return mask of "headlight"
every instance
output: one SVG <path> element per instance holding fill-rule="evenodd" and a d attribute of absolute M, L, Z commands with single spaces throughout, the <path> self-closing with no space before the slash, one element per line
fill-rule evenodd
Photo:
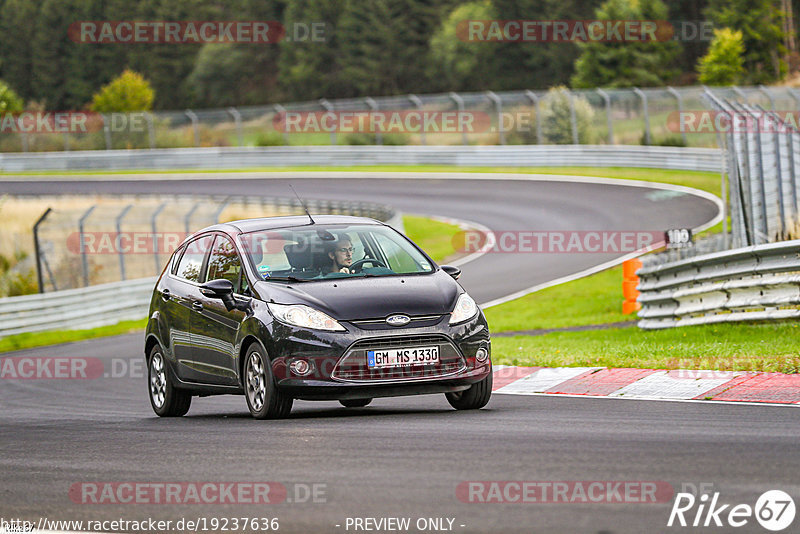
<path fill-rule="evenodd" d="M 457 301 L 449 322 L 450 325 L 460 323 L 470 319 L 476 315 L 478 311 L 478 308 L 475 302 L 466 292 L 460 295 Z"/>
<path fill-rule="evenodd" d="M 313 329 L 332 331 L 345 331 L 346 329 L 334 319 L 320 311 L 305 305 L 284 305 L 272 303 L 268 303 L 269 309 L 273 316 L 280 321 L 291 325 Z"/>

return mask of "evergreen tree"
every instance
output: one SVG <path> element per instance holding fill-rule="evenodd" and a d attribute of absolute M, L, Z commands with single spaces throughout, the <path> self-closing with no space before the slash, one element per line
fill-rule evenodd
<path fill-rule="evenodd" d="M 745 82 L 752 84 L 769 83 L 782 78 L 786 72 L 786 66 L 783 57 L 786 52 L 782 24 L 783 15 L 776 0 L 709 0 L 709 6 L 706 11 L 707 16 L 719 27 L 726 27 L 742 32 L 745 51 L 744 62 L 746 71 Z"/>
<path fill-rule="evenodd" d="M 704 84 L 720 86 L 737 84 L 744 73 L 744 49 L 742 32 L 724 28 L 714 32 L 715 37 L 709 48 L 708 54 L 701 59 L 698 65 L 699 81 Z"/>
<path fill-rule="evenodd" d="M 69 39 L 68 30 L 71 22 L 81 20 L 81 0 L 44 0 L 35 23 L 33 39 L 31 44 L 32 70 L 31 84 L 33 96 L 38 100 L 43 100 L 47 108 L 56 110 L 75 109 L 85 102 L 85 98 L 76 97 L 68 92 L 67 82 L 72 75 L 70 67 L 70 58 L 76 43 Z"/>
<path fill-rule="evenodd" d="M 35 27 L 34 22 L 37 18 L 41 0 L 5 0 L 0 9 L 0 51 L 2 51 L 3 59 L 0 69 L 3 78 L 13 84 L 15 88 L 24 99 L 28 99 L 34 96 L 32 80 L 32 51 L 31 44 L 33 40 Z"/>
<path fill-rule="evenodd" d="M 572 78 L 572 86 L 577 88 L 654 86 L 665 85 L 677 74 L 672 67 L 681 47 L 676 40 L 665 41 L 616 41 L 606 42 L 592 41 L 580 44 L 582 52 L 575 64 L 575 73 Z M 660 0 L 607 0 L 596 12 L 595 19 L 617 21 L 626 20 L 661 21 L 667 19 L 667 9 Z"/>

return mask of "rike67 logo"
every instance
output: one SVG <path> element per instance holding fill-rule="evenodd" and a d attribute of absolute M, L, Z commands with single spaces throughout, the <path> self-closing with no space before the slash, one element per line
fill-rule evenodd
<path fill-rule="evenodd" d="M 753 518 L 762 527 L 770 531 L 781 531 L 789 527 L 793 523 L 796 512 L 795 504 L 791 496 L 780 490 L 771 490 L 762 494 L 756 501 L 754 507 L 744 503 L 734 505 L 720 502 L 720 492 L 715 492 L 710 496 L 706 493 L 696 497 L 691 493 L 677 493 L 669 518 L 667 526 L 718 527 L 728 526 L 736 528 L 748 525 L 752 527 Z"/>

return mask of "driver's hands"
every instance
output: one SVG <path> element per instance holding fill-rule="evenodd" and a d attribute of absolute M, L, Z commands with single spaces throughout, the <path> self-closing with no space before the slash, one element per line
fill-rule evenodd
<path fill-rule="evenodd" d="M 347 267 L 343 267 L 338 271 L 341 273 L 348 274 L 352 274 L 349 268 Z"/>

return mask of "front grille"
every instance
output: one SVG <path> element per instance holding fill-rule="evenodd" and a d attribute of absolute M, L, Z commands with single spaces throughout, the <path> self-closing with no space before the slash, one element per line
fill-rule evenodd
<path fill-rule="evenodd" d="M 409 316 L 410 320 L 407 324 L 400 326 L 389 325 L 384 318 L 376 319 L 354 320 L 350 322 L 363 329 L 374 330 L 395 330 L 401 328 L 407 328 L 429 326 L 436 324 L 441 320 L 442 315 L 432 315 L 420 316 Z"/>
<path fill-rule="evenodd" d="M 447 337 L 438 335 L 420 335 L 418 336 L 396 336 L 363 340 L 354 343 L 339 361 L 333 371 L 331 376 L 335 379 L 349 381 L 393 381 L 410 379 L 433 378 L 454 374 L 466 368 L 465 362 L 460 352 L 456 347 Z M 440 359 L 438 363 L 433 364 L 374 369 L 367 366 L 367 350 L 420 347 L 433 345 L 438 346 Z"/>

